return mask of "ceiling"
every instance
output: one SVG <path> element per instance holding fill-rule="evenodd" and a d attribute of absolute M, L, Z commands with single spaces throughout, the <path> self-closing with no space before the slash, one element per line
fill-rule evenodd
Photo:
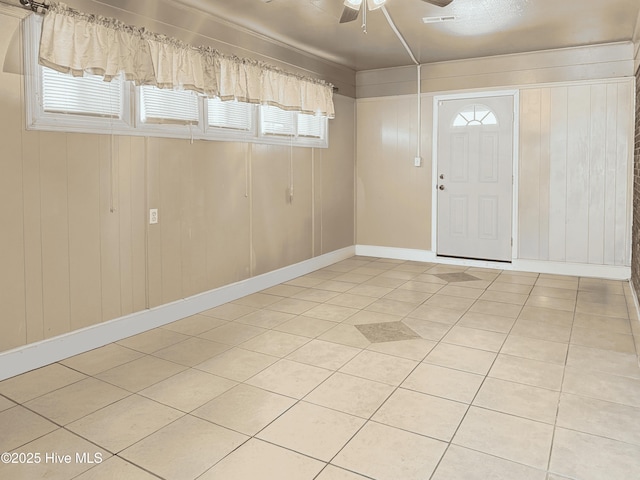
<path fill-rule="evenodd" d="M 424 63 L 614 42 L 629 41 L 633 39 L 640 9 L 640 0 L 457 0 L 442 9 L 419 0 L 388 0 L 386 8 L 419 62 Z M 356 71 L 411 65 L 412 61 L 386 20 L 381 9 L 367 14 L 367 34 L 363 33 L 360 20 L 344 24 L 338 22 L 343 9 L 343 0 L 174 0 L 174 3 L 196 8 L 225 21 Z M 454 15 L 457 20 L 445 23 L 423 24 L 422 16 Z"/>

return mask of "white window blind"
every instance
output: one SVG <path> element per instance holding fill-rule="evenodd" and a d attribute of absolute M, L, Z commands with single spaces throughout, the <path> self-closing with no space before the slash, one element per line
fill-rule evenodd
<path fill-rule="evenodd" d="M 208 126 L 214 127 L 225 128 L 236 130 L 248 131 L 252 130 L 253 125 L 252 118 L 253 105 L 244 102 L 224 101 L 224 102 L 217 98 L 210 98 L 208 101 Z"/>
<path fill-rule="evenodd" d="M 140 120 L 144 123 L 165 123 L 174 124 L 197 125 L 199 122 L 199 114 L 198 95 L 191 91 L 161 89 L 151 86 L 143 86 L 139 88 L 140 100 Z"/>
<path fill-rule="evenodd" d="M 261 130 L 263 134 L 272 135 L 294 136 L 296 134 L 295 121 L 295 117 L 296 113 L 291 111 L 287 111 L 274 106 L 261 106 Z"/>
<path fill-rule="evenodd" d="M 110 82 L 103 81 L 102 77 L 92 75 L 81 77 L 74 77 L 42 66 L 42 100 L 44 112 L 59 113 L 115 118 L 121 118 L 122 110 L 122 98 L 123 82 L 118 77 Z"/>
<path fill-rule="evenodd" d="M 298 114 L 297 134 L 302 137 L 323 138 L 323 131 L 326 117 L 306 114 Z"/>

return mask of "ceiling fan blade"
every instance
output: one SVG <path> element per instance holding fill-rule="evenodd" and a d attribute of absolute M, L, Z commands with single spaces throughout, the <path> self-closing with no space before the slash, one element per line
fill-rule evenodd
<path fill-rule="evenodd" d="M 356 10 L 352 8 L 345 6 L 341 17 L 339 23 L 345 23 L 353 21 L 357 19 L 360 9 Z"/>
<path fill-rule="evenodd" d="M 450 4 L 453 0 L 423 0 L 424 2 L 432 4 L 440 7 L 444 7 Z"/>

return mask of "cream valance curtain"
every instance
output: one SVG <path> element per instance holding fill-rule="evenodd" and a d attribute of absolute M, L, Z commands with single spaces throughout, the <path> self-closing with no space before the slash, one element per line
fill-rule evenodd
<path fill-rule="evenodd" d="M 212 48 L 191 46 L 175 39 L 124 24 L 115 19 L 81 13 L 61 3 L 52 3 L 44 19 L 39 54 L 40 64 L 61 72 L 81 76 L 86 72 L 103 76 L 107 82 L 121 73 L 129 80 L 138 85 L 154 85 L 160 88 L 180 88 L 227 100 L 234 99 L 245 102 L 274 105 L 283 109 L 335 117 L 332 86 L 324 81 L 287 72 L 260 61 L 221 54 Z"/>

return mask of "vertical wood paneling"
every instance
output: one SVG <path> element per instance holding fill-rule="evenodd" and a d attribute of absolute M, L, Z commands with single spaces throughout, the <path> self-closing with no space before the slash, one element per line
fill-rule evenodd
<path fill-rule="evenodd" d="M 588 262 L 588 239 L 589 227 L 588 222 L 589 194 L 589 169 L 590 153 L 589 149 L 591 90 L 590 86 L 577 86 L 569 89 L 568 109 L 569 134 L 567 154 L 567 232 L 566 257 L 568 262 L 584 263 Z"/>
<path fill-rule="evenodd" d="M 101 287 L 100 214 L 100 170 L 99 159 L 95 156 L 86 156 L 87 152 L 100 141 L 96 135 L 88 135 L 68 134 L 68 182 L 69 238 L 70 319 L 71 329 L 77 329 L 98 323 L 102 320 L 101 301 L 102 292 Z"/>
<path fill-rule="evenodd" d="M 120 269 L 119 196 L 118 192 L 119 186 L 118 180 L 119 160 L 118 156 L 117 141 L 108 136 L 102 135 L 97 138 L 100 171 L 100 220 L 101 232 L 100 241 L 101 257 L 102 317 L 104 321 L 116 318 L 121 315 Z"/>
<path fill-rule="evenodd" d="M 568 87 L 556 87 L 551 89 L 550 124 L 550 168 L 549 191 L 549 260 L 562 262 L 566 260 L 566 220 L 567 204 L 566 200 L 567 188 L 567 159 L 568 137 Z"/>
<path fill-rule="evenodd" d="M 551 139 L 550 135 L 551 123 L 551 88 L 543 88 L 541 91 L 540 122 L 540 142 L 539 191 L 539 260 L 549 260 L 550 226 L 550 169 L 551 171 L 550 158 L 551 154 L 550 149 Z"/>
<path fill-rule="evenodd" d="M 618 114 L 617 123 L 620 127 L 616 133 L 617 152 L 616 185 L 615 236 L 615 256 L 614 261 L 616 265 L 630 265 L 629 250 L 630 215 L 629 190 L 632 185 L 632 169 L 629 138 L 633 131 L 633 125 L 632 120 L 633 116 L 634 94 L 631 82 L 618 85 Z"/>
<path fill-rule="evenodd" d="M 519 254 L 521 258 L 534 259 L 539 258 L 539 230 L 540 212 L 539 208 L 540 200 L 540 177 L 541 143 L 541 89 L 531 89 L 522 92 L 520 99 L 521 120 L 520 125 L 521 139 L 519 179 Z"/>
<path fill-rule="evenodd" d="M 606 132 L 605 187 L 605 215 L 603 229 L 604 227 L 604 263 L 613 265 L 615 262 L 615 230 L 616 192 L 617 144 L 618 114 L 618 107 L 619 103 L 618 94 L 618 84 L 608 84 L 607 89 Z"/>
<path fill-rule="evenodd" d="M 44 325 L 44 337 L 49 338 L 70 331 L 69 274 L 69 245 L 67 165 L 67 135 L 41 132 L 40 161 L 41 205 L 42 217 L 41 225 L 42 233 L 42 262 Z"/>
<path fill-rule="evenodd" d="M 132 227 L 132 169 L 131 146 L 131 137 L 117 137 L 116 147 L 118 151 L 117 156 L 119 161 L 118 176 L 118 204 L 119 236 L 120 304 L 121 314 L 125 315 L 133 312 L 133 263 L 132 252 L 133 248 Z"/>
<path fill-rule="evenodd" d="M 606 85 L 595 85 L 591 87 L 590 136 L 590 161 L 588 207 L 589 211 L 588 263 L 600 264 L 604 263 L 604 233 L 605 203 L 605 171 L 606 149 L 606 120 L 607 104 Z"/>
<path fill-rule="evenodd" d="M 145 228 L 147 232 L 147 258 L 146 265 L 148 280 L 148 297 L 149 307 L 154 307 L 163 304 L 162 281 L 163 276 L 162 261 L 162 227 L 164 220 L 164 211 L 160 210 L 161 204 L 160 163 L 158 144 L 154 139 L 146 138 L 145 143 L 146 147 L 145 151 L 147 166 L 147 172 L 148 198 L 147 207 L 144 212 L 145 224 Z M 152 225 L 148 224 L 149 218 L 149 209 L 154 208 L 159 209 L 159 223 Z"/>
<path fill-rule="evenodd" d="M 132 137 L 130 141 L 130 150 L 131 196 L 131 236 L 132 246 L 131 250 L 132 260 L 132 297 L 133 303 L 132 312 L 140 311 L 146 307 L 146 290 L 147 286 L 146 265 L 146 248 L 147 208 L 146 189 L 147 191 L 145 164 L 146 151 L 145 146 L 145 139 L 140 137 Z"/>

